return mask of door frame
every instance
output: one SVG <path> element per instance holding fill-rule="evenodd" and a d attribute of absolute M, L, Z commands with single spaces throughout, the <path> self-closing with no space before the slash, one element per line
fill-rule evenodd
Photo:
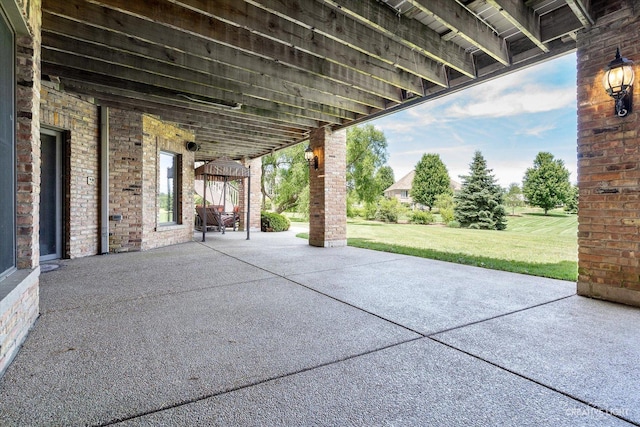
<path fill-rule="evenodd" d="M 56 166 L 55 183 L 56 192 L 55 205 L 56 229 L 56 253 L 40 256 L 40 261 L 48 261 L 63 258 L 64 252 L 63 247 L 64 243 L 64 214 L 63 216 L 64 186 L 63 177 L 65 174 L 63 169 L 64 165 L 63 158 L 64 151 L 63 140 L 63 131 L 47 127 L 41 127 L 40 133 L 51 136 L 56 137 L 56 157 L 55 162 Z M 40 215 L 42 215 L 42 207 L 40 207 Z"/>

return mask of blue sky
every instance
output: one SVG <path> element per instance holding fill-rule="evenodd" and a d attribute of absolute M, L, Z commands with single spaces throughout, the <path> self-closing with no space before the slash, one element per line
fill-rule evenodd
<path fill-rule="evenodd" d="M 469 174 L 469 165 L 476 150 L 481 151 L 499 184 L 505 188 L 514 181 L 520 185 L 526 168 L 531 167 L 536 154 L 541 151 L 546 151 L 563 160 L 570 173 L 570 181 L 576 183 L 576 144 L 577 124 L 576 101 L 576 63 L 575 54 L 570 54 L 481 84 L 454 94 L 369 122 L 383 131 L 387 139 L 389 156 L 388 163 L 393 169 L 397 181 L 412 170 L 424 153 L 438 153 L 446 166 L 452 179 L 460 181 L 458 176 Z"/>

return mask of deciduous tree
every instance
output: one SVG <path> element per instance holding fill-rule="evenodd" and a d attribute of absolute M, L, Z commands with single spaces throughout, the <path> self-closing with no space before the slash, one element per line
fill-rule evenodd
<path fill-rule="evenodd" d="M 430 210 L 435 205 L 436 197 L 442 194 L 453 194 L 450 185 L 450 177 L 447 169 L 438 154 L 424 154 L 421 159 L 416 165 L 415 169 L 415 173 L 410 194 L 414 202 L 427 206 Z"/>
<path fill-rule="evenodd" d="M 376 180 L 381 193 L 386 189 L 392 185 L 393 185 L 395 181 L 393 169 L 392 170 L 391 166 L 386 165 L 379 168 L 376 174 Z"/>
<path fill-rule="evenodd" d="M 523 206 L 524 202 L 521 187 L 516 183 L 511 183 L 505 193 L 504 200 L 506 205 L 512 208 L 512 214 L 515 214 L 515 207 Z"/>
<path fill-rule="evenodd" d="M 347 187 L 349 192 L 354 192 L 360 202 L 370 203 L 374 203 L 382 193 L 385 188 L 381 188 L 381 183 L 375 178 L 378 172 L 386 163 L 388 154 L 386 137 L 383 132 L 377 129 L 373 125 L 368 125 L 352 127 L 347 130 Z"/>
<path fill-rule="evenodd" d="M 545 152 L 539 152 L 534 161 L 533 167 L 527 169 L 523 181 L 523 193 L 528 202 L 533 206 L 537 206 L 543 209 L 546 216 L 549 210 L 565 203 L 570 196 L 571 186 L 569 179 L 570 172 L 565 168 L 564 163 L 561 159 L 555 159 L 551 153 Z"/>
<path fill-rule="evenodd" d="M 573 214 L 578 214 L 579 190 L 577 186 L 573 185 L 571 188 L 570 194 L 565 204 L 565 209 L 564 207 L 565 212 Z"/>
<path fill-rule="evenodd" d="M 304 157 L 305 144 L 299 144 L 262 157 L 262 178 L 261 185 L 264 201 L 270 201 L 273 209 L 279 213 L 286 211 L 295 211 L 308 214 L 309 188 L 309 177 L 308 164 Z"/>

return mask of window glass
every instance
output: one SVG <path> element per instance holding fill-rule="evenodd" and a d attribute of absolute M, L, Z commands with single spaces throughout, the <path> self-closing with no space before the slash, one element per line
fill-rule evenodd
<path fill-rule="evenodd" d="M 12 270 L 15 266 L 15 169 L 14 114 L 14 44 L 12 32 L 0 9 L 0 278 Z"/>
<path fill-rule="evenodd" d="M 177 189 L 177 157 L 174 153 L 161 152 L 159 164 L 160 170 L 160 177 L 158 197 L 158 224 L 173 224 L 177 223 L 177 202 L 178 198 Z"/>

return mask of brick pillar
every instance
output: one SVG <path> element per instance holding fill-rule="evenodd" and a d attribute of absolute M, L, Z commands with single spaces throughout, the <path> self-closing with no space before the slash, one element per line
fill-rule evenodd
<path fill-rule="evenodd" d="M 260 218 L 260 214 L 262 206 L 261 177 L 262 179 L 262 157 L 251 159 L 245 159 L 242 163 L 245 167 L 249 167 L 251 172 L 250 223 L 251 232 L 261 231 Z M 240 230 L 246 231 L 246 218 L 245 214 L 247 210 L 247 190 L 248 182 L 245 178 L 240 184 L 239 201 L 239 208 L 242 213 L 240 220 Z"/>
<path fill-rule="evenodd" d="M 109 252 L 116 252 L 138 251 L 142 249 L 143 224 L 143 188 L 144 184 L 143 175 L 143 142 L 144 132 L 142 114 L 138 112 L 128 111 L 115 108 L 109 108 L 109 216 L 121 215 L 121 220 L 117 221 L 109 220 Z M 152 176 L 147 178 L 147 182 L 154 183 L 156 179 Z"/>
<path fill-rule="evenodd" d="M 594 2 L 593 16 L 597 20 L 593 27 L 578 34 L 577 72 L 578 102 L 578 129 L 579 243 L 579 270 L 577 293 L 581 295 L 640 306 L 640 139 L 637 132 L 640 127 L 640 94 L 637 83 L 640 76 L 640 18 L 633 6 L 640 8 L 640 1 L 614 0 Z M 617 46 L 623 56 L 635 61 L 636 82 L 634 111 L 624 118 L 617 117 L 614 112 L 614 101 L 606 94 L 601 82 L 605 66 L 614 58 Z"/>
<path fill-rule="evenodd" d="M 312 131 L 310 138 L 310 145 L 319 161 L 318 171 L 314 169 L 312 164 L 310 171 L 310 215 L 309 244 L 313 246 L 326 247 L 335 247 L 346 246 L 346 130 L 332 132 L 326 128 L 319 128 Z"/>
<path fill-rule="evenodd" d="M 12 9 L 17 12 L 12 19 L 15 21 L 17 14 L 27 18 L 23 22 L 13 22 L 15 28 L 20 23 L 20 31 L 15 37 L 16 51 L 16 65 L 15 69 L 16 97 L 15 125 L 16 139 L 16 258 L 18 270 L 3 280 L 0 296 L 0 377 L 16 355 L 39 314 L 39 227 L 40 171 L 41 158 L 40 147 L 40 86 L 41 24 L 41 10 L 39 1 L 34 2 L 3 0 L 2 7 Z"/>
<path fill-rule="evenodd" d="M 39 222 L 41 154 L 40 149 L 40 102 L 41 74 L 40 70 L 41 40 L 40 28 L 41 24 L 41 12 L 39 6 L 31 6 L 29 23 L 31 35 L 16 36 L 16 46 L 17 65 L 16 74 L 17 82 L 16 99 L 17 103 L 16 144 L 17 168 L 17 192 L 16 197 L 17 217 L 17 268 L 33 268 L 39 265 Z"/>

